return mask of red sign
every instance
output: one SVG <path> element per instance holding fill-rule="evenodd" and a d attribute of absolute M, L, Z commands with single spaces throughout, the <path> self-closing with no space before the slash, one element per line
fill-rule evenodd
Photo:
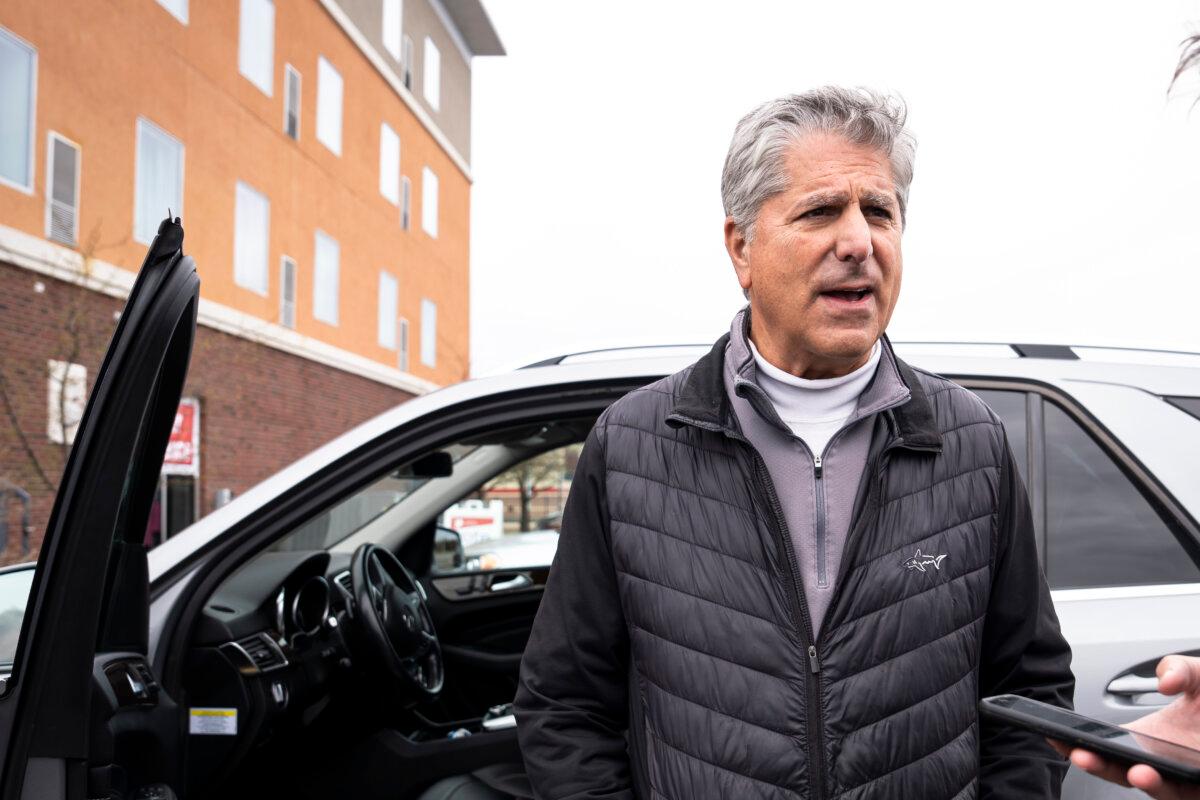
<path fill-rule="evenodd" d="M 199 403 L 193 399 L 183 399 L 177 410 L 164 457 L 163 472 L 173 474 L 182 474 L 199 475 Z"/>

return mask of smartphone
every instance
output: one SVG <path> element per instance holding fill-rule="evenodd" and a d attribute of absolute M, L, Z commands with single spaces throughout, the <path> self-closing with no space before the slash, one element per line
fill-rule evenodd
<path fill-rule="evenodd" d="M 1200 751 L 1188 747 L 1089 718 L 1045 703 L 1014 695 L 1000 695 L 982 699 L 980 703 L 981 716 L 986 720 L 1012 724 L 1060 741 L 1092 751 L 1110 760 L 1129 765 L 1143 763 L 1152 766 L 1164 776 L 1181 782 L 1200 783 Z"/>

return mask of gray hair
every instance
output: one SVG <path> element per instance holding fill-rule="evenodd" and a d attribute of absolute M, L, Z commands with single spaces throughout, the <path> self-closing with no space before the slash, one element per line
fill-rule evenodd
<path fill-rule="evenodd" d="M 873 147 L 887 154 L 890 159 L 902 224 L 905 220 L 916 145 L 915 138 L 904 127 L 907 112 L 903 100 L 864 88 L 853 89 L 827 86 L 799 94 L 788 95 L 762 104 L 740 120 L 735 130 L 723 168 L 721 187 L 724 210 L 750 242 L 757 216 L 763 202 L 787 188 L 787 177 L 783 168 L 783 159 L 788 147 L 807 135 L 815 133 L 836 134 L 855 144 Z"/>

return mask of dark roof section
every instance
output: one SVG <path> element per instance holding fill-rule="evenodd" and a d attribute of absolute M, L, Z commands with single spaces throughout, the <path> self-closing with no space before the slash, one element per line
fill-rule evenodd
<path fill-rule="evenodd" d="M 476 56 L 504 56 L 506 52 L 498 34 L 480 0 L 442 0 L 442 4 L 472 54 Z"/>
<path fill-rule="evenodd" d="M 1021 357 L 1066 360 L 1079 360 L 1078 355 L 1072 350 L 1070 346 L 1062 345 L 1034 344 L 1011 344 L 1012 349 Z"/>

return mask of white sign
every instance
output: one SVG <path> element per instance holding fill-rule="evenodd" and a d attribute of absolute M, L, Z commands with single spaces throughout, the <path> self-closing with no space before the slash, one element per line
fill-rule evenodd
<path fill-rule="evenodd" d="M 237 735 L 237 708 L 191 708 L 189 715 L 189 733 L 195 735 Z"/>
<path fill-rule="evenodd" d="M 459 532 L 464 547 L 469 547 L 483 541 L 502 538 L 504 531 L 504 506 L 502 500 L 493 500 L 486 504 L 480 499 L 469 499 L 451 506 L 443 513 L 441 525 Z"/>

